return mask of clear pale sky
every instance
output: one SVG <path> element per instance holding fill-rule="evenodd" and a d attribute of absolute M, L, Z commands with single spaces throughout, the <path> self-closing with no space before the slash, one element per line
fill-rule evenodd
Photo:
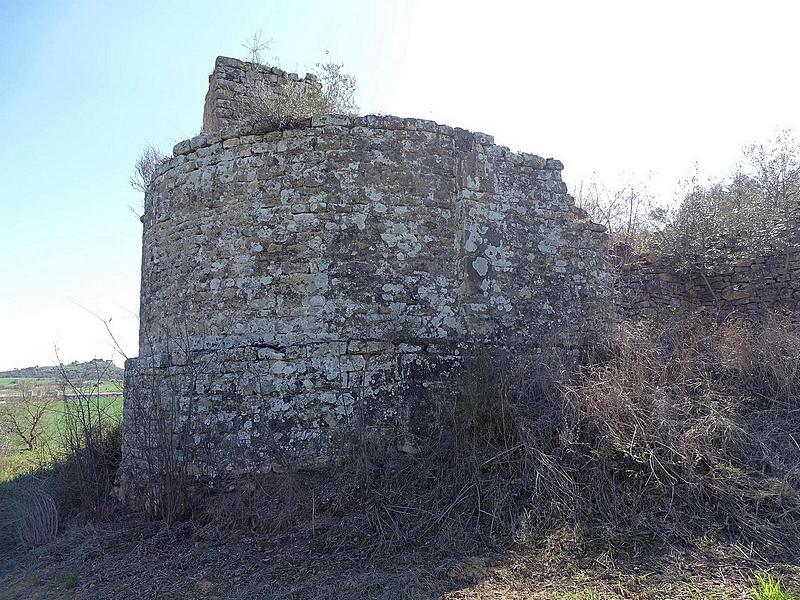
<path fill-rule="evenodd" d="M 275 41 L 271 53 L 283 68 L 304 73 L 328 51 L 358 78 L 361 111 L 415 116 L 493 134 L 499 144 L 560 159 L 566 164 L 565 177 L 571 186 L 595 172 L 606 181 L 653 172 L 654 189 L 666 197 L 697 160 L 706 173 L 723 175 L 735 163 L 743 146 L 788 126 L 800 132 L 800 80 L 797 76 L 799 7 L 794 2 L 615 2 L 526 1 L 517 3 L 421 0 L 174 2 L 59 2 L 0 0 L 0 286 L 0 369 L 54 363 L 56 345 L 63 360 L 117 357 L 102 325 L 89 311 L 107 318 L 129 357 L 136 355 L 141 225 L 129 208 L 141 200 L 128 184 L 135 158 L 148 142 L 169 153 L 174 143 L 199 133 L 207 78 L 217 55 L 244 57 L 243 43 L 256 29 Z"/>

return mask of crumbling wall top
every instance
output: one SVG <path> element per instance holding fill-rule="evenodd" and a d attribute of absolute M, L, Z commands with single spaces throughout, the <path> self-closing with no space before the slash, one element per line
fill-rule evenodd
<path fill-rule="evenodd" d="M 221 56 L 216 58 L 214 71 L 209 75 L 209 88 L 206 96 L 203 117 L 203 133 L 214 133 L 240 122 L 244 100 L 248 89 L 257 86 L 264 86 L 278 94 L 282 93 L 282 89 L 289 81 L 317 87 L 321 86 L 315 75 L 307 74 L 302 78 L 297 74 L 284 71 L 278 68 L 252 62 L 243 61 L 233 58 Z"/>

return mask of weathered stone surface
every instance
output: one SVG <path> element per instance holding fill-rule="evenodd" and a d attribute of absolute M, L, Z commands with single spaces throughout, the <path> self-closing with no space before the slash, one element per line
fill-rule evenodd
<path fill-rule="evenodd" d="M 800 309 L 800 298 L 794 297 L 792 289 L 800 289 L 800 256 L 794 242 L 785 246 L 758 251 L 737 246 L 716 248 L 717 257 L 703 268 L 688 269 L 677 257 L 643 257 L 620 266 L 617 281 L 618 292 L 617 299 L 622 315 L 628 318 L 646 317 L 661 313 L 668 307 L 704 307 L 712 309 L 722 318 L 733 314 L 750 319 L 758 320 L 778 309 L 796 314 Z M 795 229 L 800 228 L 800 214 L 792 217 Z"/>
<path fill-rule="evenodd" d="M 409 447 L 409 438 L 429 431 L 436 408 L 434 401 L 466 356 L 485 351 L 532 355 L 557 349 L 576 351 L 590 342 L 608 305 L 605 234 L 575 207 L 560 178 L 561 162 L 526 154 L 521 156 L 493 144 L 491 137 L 415 119 L 371 115 L 364 117 L 315 117 L 306 127 L 260 135 L 227 129 L 215 138 L 203 136 L 175 148 L 181 152 L 158 174 L 145 202 L 142 267 L 140 357 L 126 363 L 125 470 L 133 471 L 144 453 L 135 413 L 168 396 L 179 398 L 179 426 L 189 433 L 181 451 L 198 475 L 212 479 L 219 474 L 290 469 L 328 463 L 353 437 L 367 434 L 400 447 Z"/>

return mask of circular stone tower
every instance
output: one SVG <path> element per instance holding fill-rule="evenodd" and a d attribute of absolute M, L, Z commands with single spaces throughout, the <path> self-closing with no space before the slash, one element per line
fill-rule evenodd
<path fill-rule="evenodd" d="M 142 264 L 140 355 L 126 363 L 123 464 L 119 475 L 124 495 L 157 464 L 177 459 L 191 475 L 211 482 L 219 476 L 326 465 L 364 436 L 407 449 L 430 427 L 436 403 L 466 355 L 488 351 L 533 355 L 558 349 L 577 350 L 586 345 L 606 304 L 604 228 L 590 222 L 567 195 L 559 161 L 511 152 L 488 136 L 413 118 L 318 116 L 290 130 L 265 132 L 233 120 L 235 100 L 252 81 L 316 81 L 221 57 L 211 77 L 205 113 L 206 132 L 175 147 L 173 157 L 160 167 L 145 200 Z"/>

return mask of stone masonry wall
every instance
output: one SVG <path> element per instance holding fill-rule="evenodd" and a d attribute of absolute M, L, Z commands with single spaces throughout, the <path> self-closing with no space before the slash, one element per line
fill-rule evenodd
<path fill-rule="evenodd" d="M 678 269 L 676 261 L 668 257 L 643 258 L 635 262 L 621 266 L 619 276 L 619 300 L 623 314 L 629 318 L 652 316 L 663 312 L 665 308 L 677 308 L 682 306 L 705 307 L 712 309 L 722 318 L 733 314 L 756 320 L 775 310 L 784 310 L 794 313 L 800 311 L 800 248 L 789 247 L 769 254 L 755 255 L 732 251 L 727 259 L 719 261 L 711 268 L 689 271 Z"/>
<path fill-rule="evenodd" d="M 282 93 L 282 89 L 287 83 L 294 82 L 301 85 L 307 85 L 319 88 L 320 84 L 313 74 L 306 74 L 302 79 L 296 73 L 288 73 L 278 68 L 226 57 L 217 57 L 215 65 L 215 69 L 209 77 L 209 88 L 206 96 L 203 117 L 203 133 L 217 132 L 227 128 L 239 126 L 246 111 L 243 103 L 247 90 L 255 86 L 263 86 L 265 90 L 273 90 L 276 95 Z"/>
<path fill-rule="evenodd" d="M 161 442 L 143 417 L 167 406 L 174 412 L 158 421 L 172 433 L 172 451 L 190 465 L 190 472 L 212 482 L 218 475 L 286 470 L 327 464 L 345 452 L 353 439 L 372 438 L 410 451 L 435 422 L 437 400 L 450 392 L 453 376 L 469 356 L 489 352 L 517 358 L 551 352 L 576 353 L 590 344 L 609 307 L 605 228 L 590 222 L 567 195 L 559 161 L 507 150 L 485 135 L 421 120 L 392 117 L 347 117 L 318 116 L 294 129 L 261 133 L 247 127 L 201 135 L 175 146 L 174 157 L 161 167 L 145 200 L 142 265 L 140 355 L 126 363 L 123 483 Z"/>

